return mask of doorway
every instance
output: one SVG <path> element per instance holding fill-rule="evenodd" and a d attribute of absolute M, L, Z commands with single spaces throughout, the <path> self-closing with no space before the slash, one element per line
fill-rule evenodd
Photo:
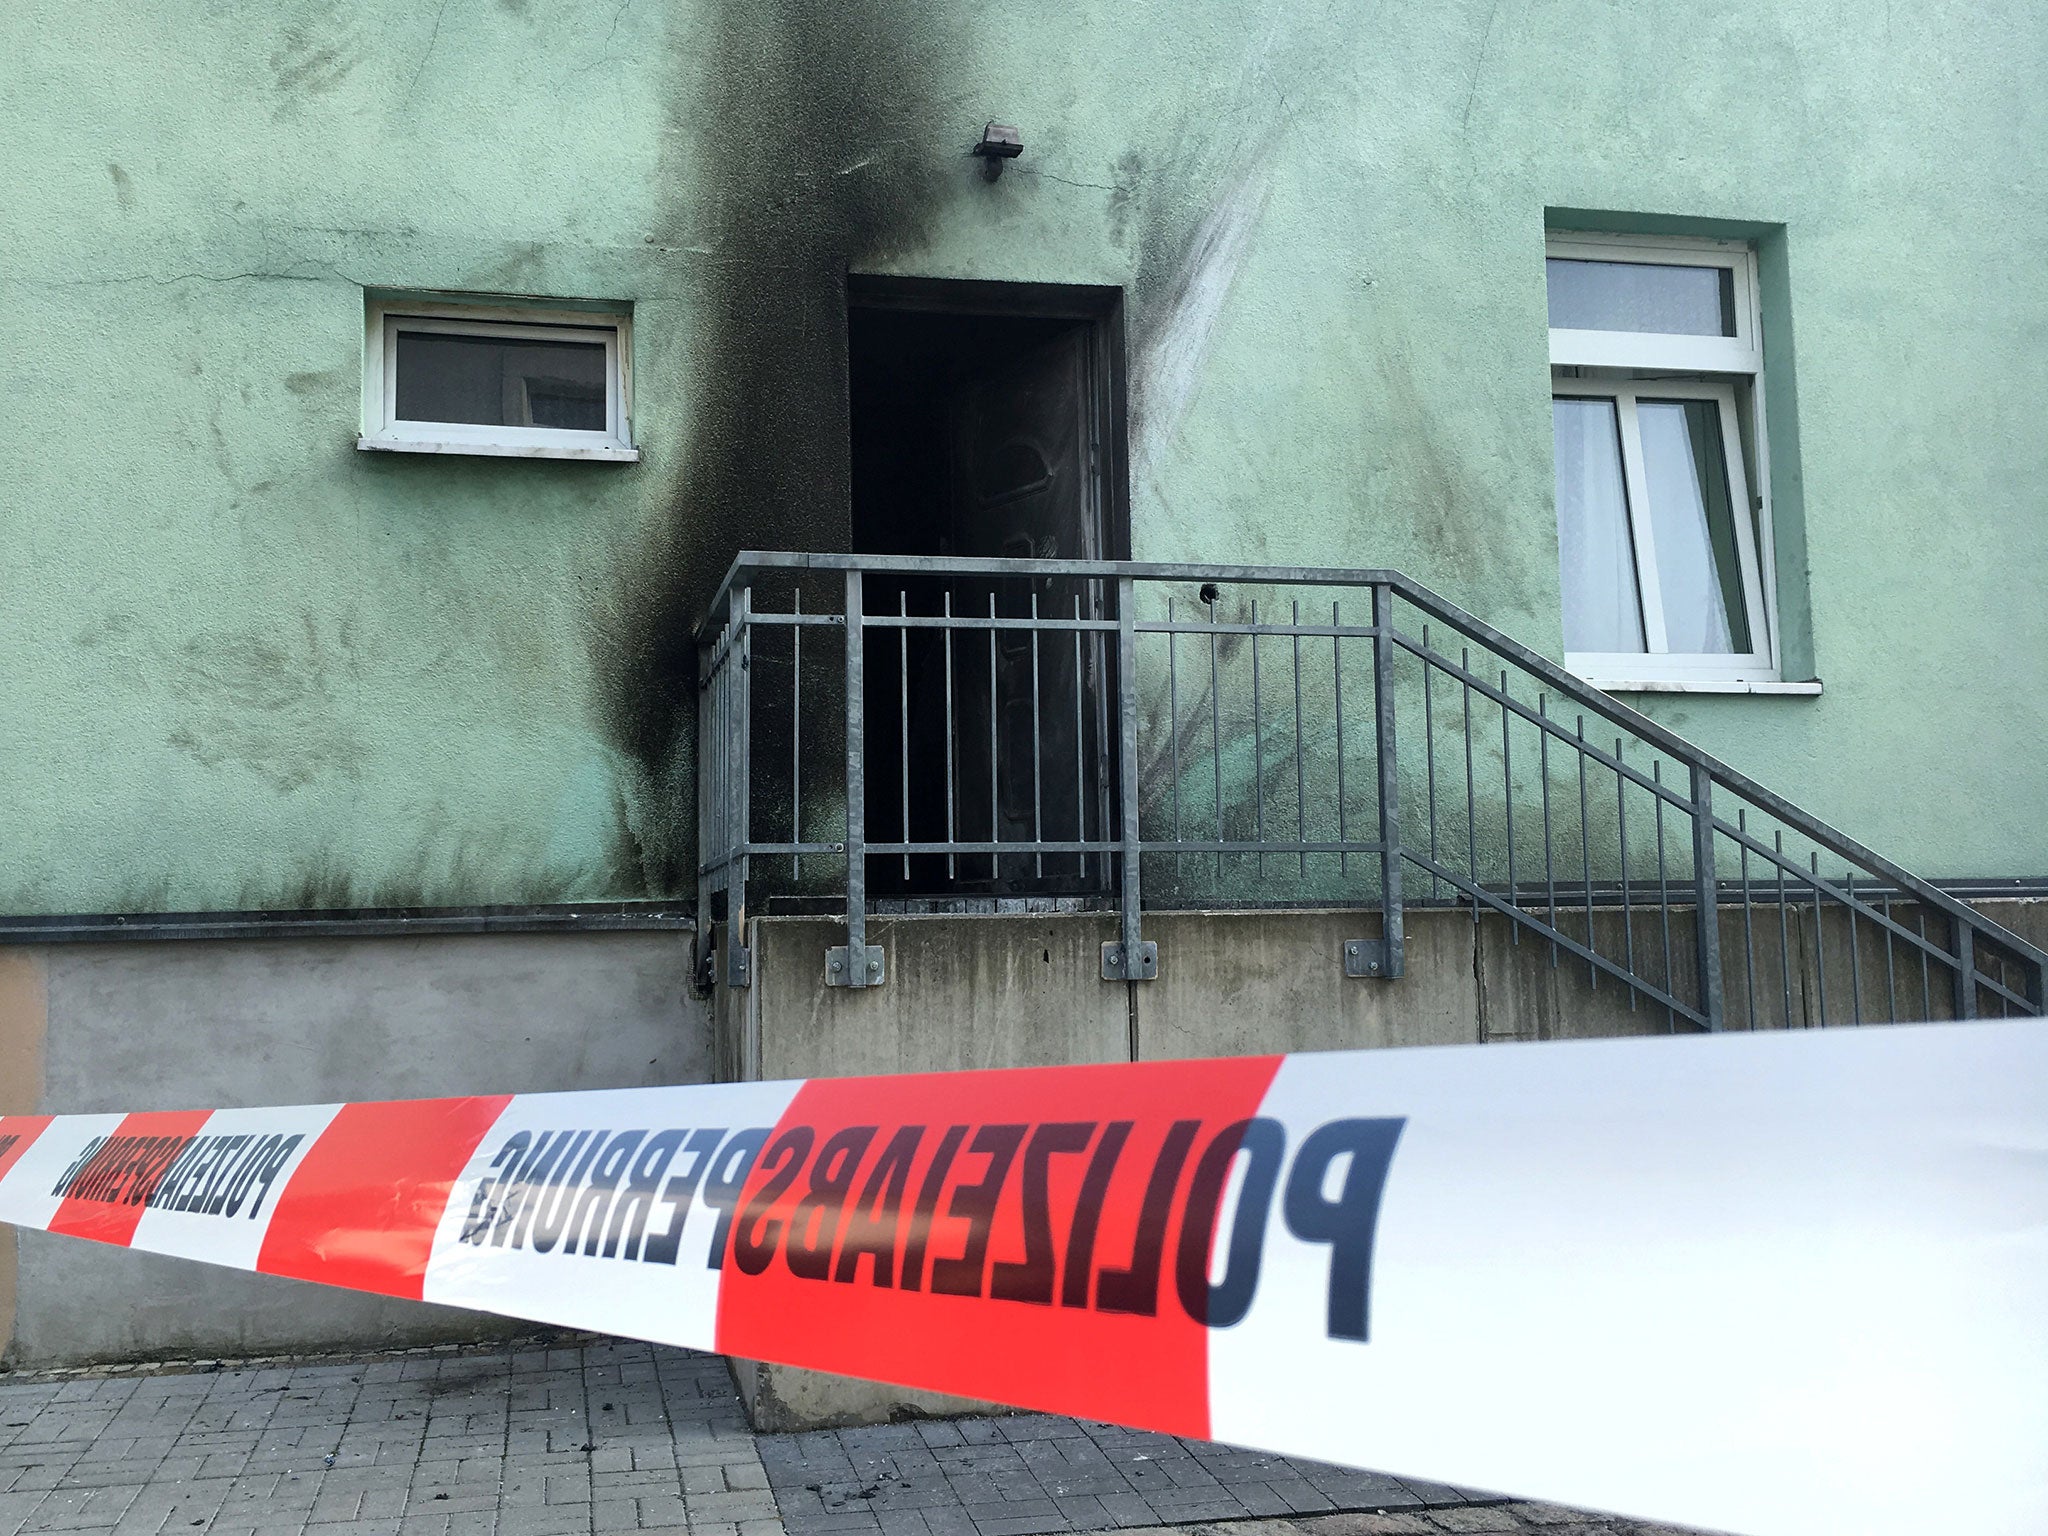
<path fill-rule="evenodd" d="M 1121 294 L 1115 289 L 850 277 L 849 362 L 853 551 L 881 555 L 1082 560 L 1128 557 Z M 1071 625 L 1064 629 L 871 629 L 865 687 L 866 825 L 870 842 L 1065 843 L 1101 840 L 1111 822 L 1116 777 L 1110 723 L 1113 647 Z M 1109 859 L 1100 853 L 1031 851 L 879 856 L 870 862 L 869 886 L 877 895 L 1040 896 L 1091 894 L 1107 887 Z M 1100 580 L 1064 575 L 1034 577 L 868 577 L 863 598 L 868 611 L 1028 620 L 1102 619 L 1114 600 Z"/>

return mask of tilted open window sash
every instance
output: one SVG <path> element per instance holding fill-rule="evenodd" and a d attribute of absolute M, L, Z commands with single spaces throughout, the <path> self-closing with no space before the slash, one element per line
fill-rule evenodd
<path fill-rule="evenodd" d="M 1547 263 L 1561 588 L 1567 665 L 1590 681 L 1627 686 L 1772 683 L 1778 679 L 1759 395 L 1762 363 L 1754 261 L 1746 247 L 1715 242 L 1633 242 L 1578 236 L 1551 238 Z"/>

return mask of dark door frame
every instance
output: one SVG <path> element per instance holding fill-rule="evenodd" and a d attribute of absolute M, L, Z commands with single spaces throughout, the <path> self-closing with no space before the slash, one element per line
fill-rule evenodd
<path fill-rule="evenodd" d="M 1089 395 L 1093 477 L 1102 559 L 1131 559 L 1124 293 L 1120 287 L 891 276 L 850 273 L 846 280 L 846 308 L 917 311 L 922 313 L 1076 320 L 1089 328 Z M 849 376 L 844 383 L 850 400 L 850 345 L 845 354 Z"/>

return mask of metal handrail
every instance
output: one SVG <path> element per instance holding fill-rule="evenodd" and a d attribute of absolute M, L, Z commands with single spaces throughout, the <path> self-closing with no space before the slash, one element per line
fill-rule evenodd
<path fill-rule="evenodd" d="M 1587 963 L 1589 979 L 1609 974 L 1677 1019 L 1718 1028 L 1723 1016 L 1719 916 L 1734 887 L 1718 877 L 1718 847 L 1726 844 L 1739 862 L 1745 983 L 1753 1017 L 1757 976 L 1751 860 L 1761 861 L 1782 913 L 1791 892 L 1812 906 L 1822 1013 L 1828 981 L 1820 921 L 1829 911 L 1846 915 L 1856 1018 L 1862 1018 L 1860 941 L 1865 928 L 1883 945 L 1890 993 L 1896 952 L 1953 970 L 1955 1015 L 1973 1017 L 1981 996 L 2005 1011 L 2041 1012 L 2045 954 L 1957 900 L 1402 574 L 1389 570 L 1077 560 L 989 559 L 747 551 L 733 560 L 698 631 L 705 701 L 700 912 L 717 893 L 742 914 L 751 857 L 841 855 L 846 861 L 850 945 L 836 954 L 851 985 L 881 978 L 883 957 L 864 942 L 866 858 L 959 858 L 1061 855 L 1116 863 L 1120 940 L 1105 946 L 1105 977 L 1142 980 L 1157 963 L 1140 932 L 1139 865 L 1153 855 L 1257 855 L 1292 855 L 1307 875 L 1309 855 L 1369 856 L 1378 866 L 1383 939 L 1356 943 L 1360 975 L 1401 973 L 1401 866 L 1405 862 L 1470 905 L 1476 922 L 1483 906 Z M 987 636 L 991 797 L 995 792 L 997 635 L 1030 647 L 1033 795 L 1040 793 L 1039 654 L 1050 641 L 1074 647 L 1074 716 L 1079 725 L 1081 648 L 1097 645 L 1114 678 L 1114 714 L 1095 745 L 1098 771 L 1113 757 L 1120 781 L 1093 836 L 1084 810 L 1069 836 L 967 837 L 953 822 L 955 724 L 951 691 L 946 696 L 946 836 L 911 837 L 909 657 L 913 634 L 943 647 L 949 691 L 958 634 Z M 802 732 L 803 635 L 837 627 L 845 637 L 846 839 L 801 836 L 801 793 L 793 793 L 791 836 L 755 840 L 747 809 L 754 635 L 786 632 L 793 654 L 791 732 Z M 1145 836 L 1140 825 L 1138 639 L 1173 641 L 1205 635 L 1211 664 L 1206 716 L 1214 765 L 1214 837 L 1182 837 L 1179 694 L 1169 700 L 1173 836 Z M 1290 621 L 1219 621 L 1212 602 L 1207 620 L 1139 617 L 1138 585 L 1352 589 L 1371 594 L 1372 621 L 1303 622 L 1297 601 Z M 999 614 L 991 595 L 987 613 L 913 613 L 903 593 L 894 612 L 869 611 L 862 584 L 872 577 L 999 583 L 1085 583 L 1107 601 L 1088 614 Z M 890 632 L 901 675 L 901 823 L 896 837 L 865 839 L 865 638 Z M 1226 837 L 1218 644 L 1229 637 L 1250 646 L 1256 837 Z M 1344 643 L 1371 646 L 1378 815 L 1373 839 L 1345 834 Z M 1302 656 L 1304 642 L 1326 647 L 1334 668 L 1338 836 L 1309 836 Z M 1265 744 L 1259 673 L 1261 640 L 1291 644 L 1295 834 L 1267 836 Z M 1462 699 L 1468 869 L 1462 873 L 1438 857 L 1437 731 L 1431 685 L 1441 677 Z M 1588 768 L 1612 778 L 1627 958 L 1601 955 L 1596 937 Z M 1498 712 L 1506 833 L 1506 879 L 1480 878 L 1472 726 L 1474 697 Z M 1636 963 L 1627 831 L 1631 790 L 1654 811 L 1664 962 L 1661 977 Z M 1402 846 L 1403 799 L 1397 752 L 1402 662 L 1421 669 L 1430 852 Z M 1538 733 L 1547 901 L 1517 894 L 1513 733 Z M 1697 1002 L 1680 998 L 1671 967 L 1671 901 L 1663 823 L 1667 809 L 1691 821 L 1683 888 L 1692 896 Z M 1553 752 L 1577 767 L 1581 880 L 1556 882 L 1550 796 Z M 768 578 L 838 577 L 844 612 L 804 612 L 800 598 L 782 613 L 755 604 L 754 585 Z M 1604 721 L 1653 755 L 1649 773 L 1586 737 L 1585 716 Z M 1558 890 L 1572 892 L 1582 939 L 1561 927 Z M 1431 623 L 1468 641 L 1458 657 L 1437 647 Z M 1787 833 L 1813 848 L 1806 869 L 1783 850 Z M 1540 689 L 1534 707 L 1513 693 L 1510 670 Z M 1472 667 L 1471 646 L 1489 653 L 1499 686 Z M 1780 824 L 1769 843 L 1749 829 L 1751 812 Z M 1395 619 L 1397 601 L 1425 619 L 1417 636 Z M 1552 693 L 1580 717 L 1571 730 L 1548 707 Z M 1892 914 L 1894 892 L 1913 903 L 1915 928 Z M 1848 866 L 1840 878 L 1821 873 L 1820 852 Z M 1779 954 L 1789 1022 L 1791 952 Z M 1979 966 L 1977 940 L 1998 960 L 1996 976 Z M 1660 756 L 1683 771 L 1684 785 L 1664 780 Z M 1731 820 L 1715 802 L 1715 791 L 1742 803 Z M 1927 915 L 1937 914 L 1951 937 L 1928 936 Z M 802 776 L 802 750 L 791 753 L 792 781 Z"/>

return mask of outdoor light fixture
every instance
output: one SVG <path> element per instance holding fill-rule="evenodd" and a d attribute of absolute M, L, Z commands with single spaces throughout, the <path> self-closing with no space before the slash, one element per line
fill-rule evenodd
<path fill-rule="evenodd" d="M 972 153 L 984 160 L 983 174 L 986 180 L 993 181 L 998 179 L 1005 161 L 1021 156 L 1023 148 L 1019 131 L 1015 126 L 989 122 L 985 127 L 981 140 L 974 146 Z"/>

